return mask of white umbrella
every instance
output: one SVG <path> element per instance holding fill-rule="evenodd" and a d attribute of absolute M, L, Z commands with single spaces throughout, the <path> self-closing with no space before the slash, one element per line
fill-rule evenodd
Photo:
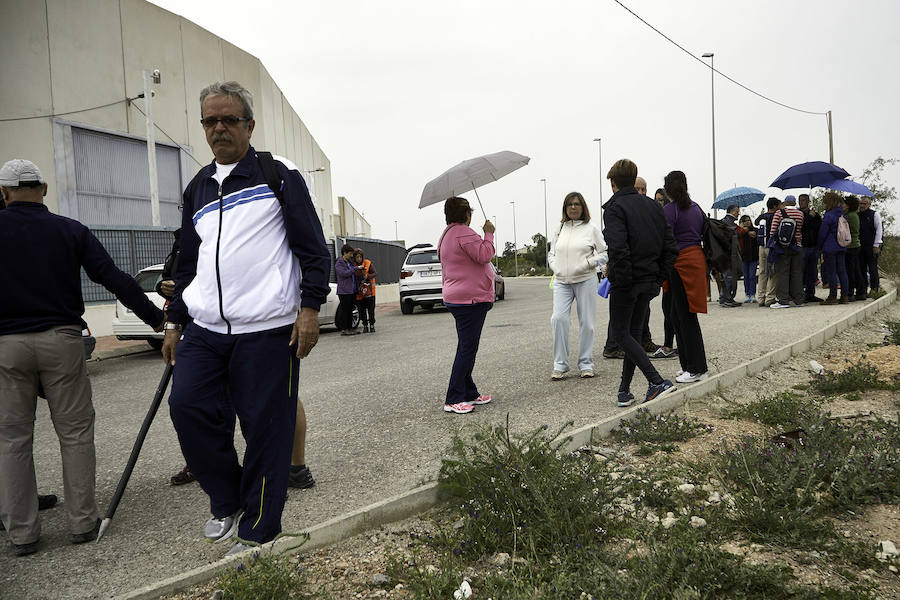
<path fill-rule="evenodd" d="M 419 204 L 419 208 L 442 202 L 451 197 L 460 195 L 469 191 L 474 191 L 480 207 L 484 211 L 477 193 L 476 188 L 492 182 L 528 164 L 531 158 L 509 151 L 501 151 L 461 162 L 425 185 Z"/>

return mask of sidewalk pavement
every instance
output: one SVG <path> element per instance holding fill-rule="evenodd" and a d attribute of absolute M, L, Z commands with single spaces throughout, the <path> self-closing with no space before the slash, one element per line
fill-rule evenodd
<path fill-rule="evenodd" d="M 89 361 L 99 361 L 128 355 L 155 351 L 146 341 L 140 340 L 118 340 L 115 335 L 96 337 L 96 345 Z"/>

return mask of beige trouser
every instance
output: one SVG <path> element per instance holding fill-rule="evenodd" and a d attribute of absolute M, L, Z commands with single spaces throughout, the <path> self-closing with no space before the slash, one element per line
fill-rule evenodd
<path fill-rule="evenodd" d="M 65 505 L 70 531 L 74 533 L 84 533 L 94 528 L 98 513 L 95 498 L 95 480 L 94 413 L 80 327 L 73 325 L 53 328 L 44 332 L 0 335 L 0 516 L 14 544 L 34 543 L 40 536 L 36 480 L 32 449 L 38 382 L 42 383 L 55 430 L 59 439 L 62 461 Z"/>
<path fill-rule="evenodd" d="M 757 286 L 757 302 L 761 304 L 775 301 L 775 288 L 776 278 L 773 271 L 771 278 L 767 273 L 767 260 L 768 248 L 762 247 L 759 250 L 759 272 Z"/>

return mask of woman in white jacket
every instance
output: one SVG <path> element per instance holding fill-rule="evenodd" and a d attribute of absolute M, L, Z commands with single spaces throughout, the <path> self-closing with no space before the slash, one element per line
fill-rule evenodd
<path fill-rule="evenodd" d="M 569 336 L 572 302 L 576 302 L 580 330 L 578 368 L 582 378 L 594 377 L 593 368 L 594 327 L 597 299 L 597 268 L 605 262 L 605 247 L 602 242 L 599 230 L 591 223 L 589 209 L 582 195 L 576 191 L 566 195 L 563 205 L 561 225 L 556 235 L 549 253 L 549 267 L 554 272 L 553 295 L 553 310 L 551 325 L 554 341 L 554 361 L 551 380 L 561 380 L 569 370 Z"/>

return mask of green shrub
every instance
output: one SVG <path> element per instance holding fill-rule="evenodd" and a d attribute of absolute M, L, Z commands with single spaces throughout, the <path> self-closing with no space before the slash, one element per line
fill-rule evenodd
<path fill-rule="evenodd" d="M 815 390 L 822 394 L 829 395 L 841 394 L 851 392 L 870 390 L 885 390 L 900 389 L 897 384 L 880 380 L 878 370 L 876 366 L 866 361 L 866 356 L 862 355 L 857 361 L 852 363 L 841 372 L 826 371 L 824 375 L 816 381 L 814 386 Z"/>
<path fill-rule="evenodd" d="M 622 422 L 619 428 L 613 432 L 612 437 L 628 443 L 661 443 L 679 441 L 685 441 L 711 429 L 694 418 L 681 417 L 674 413 L 662 414 L 653 414 L 645 409 L 639 409 L 631 420 Z"/>
<path fill-rule="evenodd" d="M 303 582 L 296 569 L 287 558 L 269 555 L 255 555 L 245 563 L 241 562 L 236 568 L 230 568 L 218 577 L 217 588 L 223 591 L 225 600 L 281 600 L 290 597 L 292 592 Z"/>
<path fill-rule="evenodd" d="M 900 345 L 900 321 L 887 321 L 886 325 L 889 331 L 889 332 L 886 336 L 886 341 L 892 344 L 896 345 Z"/>
<path fill-rule="evenodd" d="M 752 420 L 766 425 L 775 426 L 795 427 L 813 418 L 819 414 L 819 403 L 814 400 L 804 398 L 792 392 L 783 392 L 772 396 L 760 397 L 746 405 L 728 409 L 722 412 L 725 417 Z"/>

